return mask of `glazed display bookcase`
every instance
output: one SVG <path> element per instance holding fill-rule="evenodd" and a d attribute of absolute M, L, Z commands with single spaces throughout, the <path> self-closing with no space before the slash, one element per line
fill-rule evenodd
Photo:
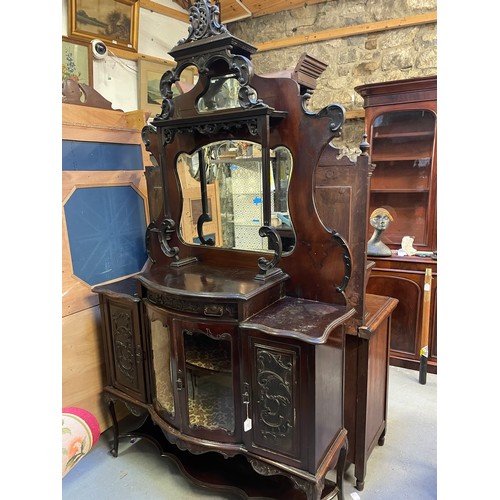
<path fill-rule="evenodd" d="M 369 84 L 356 87 L 356 91 L 363 97 L 365 110 L 365 126 L 371 148 L 371 161 L 375 168 L 372 174 L 370 184 L 369 213 L 379 207 L 387 208 L 394 219 L 384 233 L 382 239 L 392 250 L 392 257 L 368 257 L 375 262 L 367 288 L 368 293 L 387 295 L 398 299 L 399 303 L 393 314 L 391 338 L 391 364 L 413 369 L 419 369 L 421 348 L 428 347 L 428 370 L 435 373 L 437 369 L 437 135 L 437 76 L 417 78 Z M 397 256 L 403 236 L 414 237 L 413 246 L 420 254 L 413 256 Z M 426 269 L 430 269 L 432 280 L 430 290 L 430 315 L 424 316 L 425 276 Z M 421 335 L 428 325 L 429 335 L 428 341 Z"/>
<path fill-rule="evenodd" d="M 366 129 L 371 149 L 371 161 L 376 167 L 372 175 L 370 190 L 370 212 L 379 207 L 387 207 L 394 219 L 384 233 L 384 242 L 392 249 L 400 248 L 403 236 L 414 236 L 413 244 L 416 250 L 433 252 L 437 250 L 436 224 L 437 136 L 437 77 L 427 77 L 359 86 L 355 89 L 364 99 Z"/>

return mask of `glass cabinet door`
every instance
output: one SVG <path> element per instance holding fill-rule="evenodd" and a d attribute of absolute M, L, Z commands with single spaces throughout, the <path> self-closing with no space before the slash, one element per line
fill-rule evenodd
<path fill-rule="evenodd" d="M 179 364 L 179 376 L 182 381 L 187 419 L 188 433 L 199 436 L 208 436 L 206 432 L 215 433 L 218 437 L 235 436 L 235 403 L 233 364 L 233 345 L 232 334 L 233 326 L 192 324 L 185 322 L 178 322 L 174 320 L 179 339 L 182 345 L 181 349 L 184 368 Z"/>
<path fill-rule="evenodd" d="M 153 400 L 156 410 L 169 421 L 174 421 L 176 417 L 176 411 L 174 395 L 172 358 L 172 336 L 167 322 L 166 315 L 162 314 L 151 307 L 147 307 L 151 339 L 153 378 Z"/>
<path fill-rule="evenodd" d="M 436 116 L 433 111 L 424 109 L 412 109 L 382 113 L 373 119 L 372 126 L 372 141 L 371 160 L 376 166 L 371 179 L 370 213 L 378 207 L 386 208 L 394 219 L 384 233 L 385 242 L 392 248 L 399 248 L 403 236 L 413 236 L 415 248 L 428 247 L 432 206 L 431 204 L 433 177 L 436 122 Z M 369 227 L 370 235 L 373 228 Z"/>

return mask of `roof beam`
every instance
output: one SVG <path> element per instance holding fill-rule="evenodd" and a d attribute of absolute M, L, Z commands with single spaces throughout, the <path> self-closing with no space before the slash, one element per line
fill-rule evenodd
<path fill-rule="evenodd" d="M 140 0 L 139 3 L 140 8 L 146 9 L 156 13 L 160 14 L 188 23 L 189 19 L 187 12 L 174 9 L 160 4 L 151 0 Z"/>
<path fill-rule="evenodd" d="M 408 27 L 437 22 L 437 11 L 433 11 L 428 13 L 412 16 L 403 17 L 394 19 L 356 25 L 346 27 L 329 29 L 317 32 L 274 40 L 255 45 L 260 53 L 261 52 L 323 41 L 376 32 Z"/>

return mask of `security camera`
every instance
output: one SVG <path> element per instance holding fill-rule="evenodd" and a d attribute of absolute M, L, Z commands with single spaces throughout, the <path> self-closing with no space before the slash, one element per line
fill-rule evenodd
<path fill-rule="evenodd" d="M 94 58 L 99 59 L 103 59 L 107 56 L 108 52 L 108 51 L 107 47 L 103 41 L 98 39 L 94 39 L 91 43 L 92 47 L 92 50 Z"/>

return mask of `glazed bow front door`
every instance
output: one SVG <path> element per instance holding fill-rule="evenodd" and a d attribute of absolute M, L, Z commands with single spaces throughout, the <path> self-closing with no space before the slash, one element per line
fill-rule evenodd
<path fill-rule="evenodd" d="M 185 433 L 194 436 L 205 436 L 212 435 L 211 439 L 233 442 L 240 439 L 241 422 L 237 418 L 236 412 L 238 397 L 239 378 L 236 345 L 237 341 L 235 325 L 228 323 L 191 321 L 170 315 L 155 306 L 147 305 L 153 364 L 153 403 L 156 410 L 167 421 L 177 426 Z"/>
<path fill-rule="evenodd" d="M 227 325 L 211 323 L 196 323 L 174 319 L 174 333 L 177 337 L 179 349 L 176 387 L 180 397 L 182 410 L 185 414 L 185 432 L 194 436 L 208 436 L 217 441 L 234 441 L 238 439 L 241 425 L 237 418 L 236 412 L 238 392 L 234 390 L 239 384 L 237 357 L 235 329 L 233 325 Z"/>

